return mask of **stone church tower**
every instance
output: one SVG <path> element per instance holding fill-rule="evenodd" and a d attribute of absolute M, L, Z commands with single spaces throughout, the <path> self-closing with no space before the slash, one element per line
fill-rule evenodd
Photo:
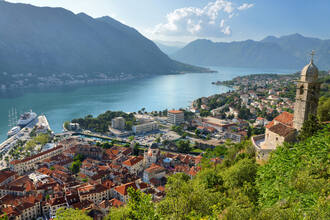
<path fill-rule="evenodd" d="M 300 80 L 297 81 L 296 100 L 294 108 L 294 114 L 293 127 L 299 131 L 302 128 L 304 121 L 308 119 L 309 114 L 317 114 L 317 109 L 319 98 L 320 88 L 320 84 L 318 81 L 318 69 L 313 62 L 314 51 L 311 53 L 312 57 L 310 63 L 302 69 L 301 74 Z"/>

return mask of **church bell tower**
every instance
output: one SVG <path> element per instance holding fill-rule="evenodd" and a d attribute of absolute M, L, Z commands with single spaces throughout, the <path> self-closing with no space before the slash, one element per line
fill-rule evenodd
<path fill-rule="evenodd" d="M 316 116 L 319 97 L 320 89 L 320 84 L 318 81 L 318 68 L 314 65 L 313 56 L 316 54 L 312 50 L 311 57 L 311 62 L 302 69 L 300 79 L 297 81 L 296 98 L 294 109 L 294 119 L 293 124 L 294 128 L 299 131 L 302 127 L 304 122 L 308 119 L 309 114 L 314 114 Z"/>

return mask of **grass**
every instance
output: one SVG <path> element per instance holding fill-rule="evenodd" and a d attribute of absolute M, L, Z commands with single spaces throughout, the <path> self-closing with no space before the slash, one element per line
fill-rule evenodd
<path fill-rule="evenodd" d="M 205 152 L 201 149 L 195 148 L 197 149 L 193 149 L 191 152 L 197 153 L 201 153 Z"/>

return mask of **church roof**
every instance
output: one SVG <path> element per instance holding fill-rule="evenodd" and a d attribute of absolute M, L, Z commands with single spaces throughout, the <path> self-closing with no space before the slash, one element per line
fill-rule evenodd
<path fill-rule="evenodd" d="M 318 69 L 314 63 L 313 64 L 313 60 L 311 60 L 309 64 L 308 64 L 302 69 L 301 74 L 301 81 L 313 82 L 317 81 L 318 77 Z"/>
<path fill-rule="evenodd" d="M 269 130 L 283 137 L 285 137 L 295 131 L 295 129 L 284 125 L 280 123 L 278 124 L 277 124 L 269 128 Z"/>
<path fill-rule="evenodd" d="M 278 122 L 283 124 L 284 125 L 291 127 L 293 127 L 293 119 L 294 115 L 288 112 L 282 112 L 282 113 L 273 119 L 273 121 L 271 121 L 267 126 L 266 124 L 266 128 L 270 128 L 275 124 L 277 124 L 274 122 Z"/>

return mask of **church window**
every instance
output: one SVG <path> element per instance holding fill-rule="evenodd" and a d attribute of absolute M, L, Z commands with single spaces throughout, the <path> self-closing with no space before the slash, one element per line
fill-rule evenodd
<path fill-rule="evenodd" d="M 304 92 L 304 88 L 303 84 L 300 88 L 300 94 L 301 96 Z"/>

